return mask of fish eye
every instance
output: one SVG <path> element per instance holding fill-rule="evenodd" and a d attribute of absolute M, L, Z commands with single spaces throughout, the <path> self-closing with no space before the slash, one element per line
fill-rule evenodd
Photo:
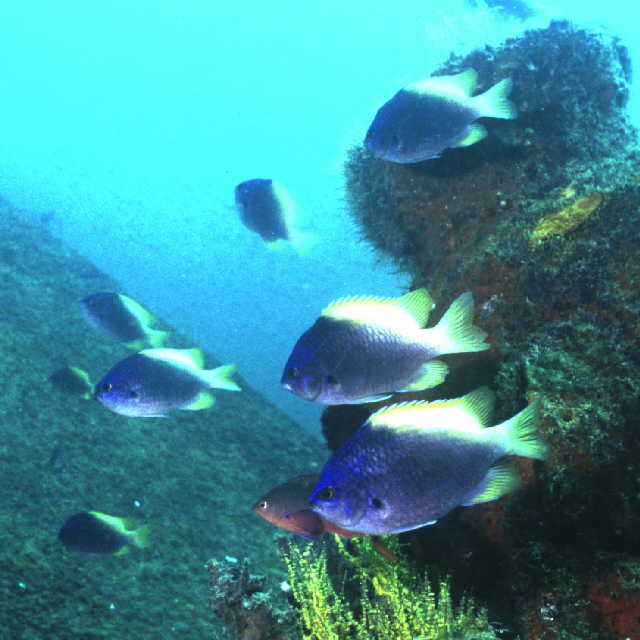
<path fill-rule="evenodd" d="M 384 507 L 384 503 L 378 498 L 370 498 L 369 501 L 370 506 L 377 510 L 381 509 Z"/>
<path fill-rule="evenodd" d="M 258 508 L 263 511 L 267 509 L 269 505 L 267 501 L 265 500 L 261 500 L 258 504 Z"/>
<path fill-rule="evenodd" d="M 139 396 L 138 392 L 134 390 L 131 390 L 129 393 L 129 397 L 132 399 L 137 399 Z"/>
<path fill-rule="evenodd" d="M 320 491 L 316 496 L 318 500 L 325 501 L 331 501 L 335 496 L 335 487 L 329 486 Z"/>
<path fill-rule="evenodd" d="M 337 385 L 338 383 L 337 379 L 332 375 L 328 375 L 326 378 L 327 383 L 331 385 Z"/>
<path fill-rule="evenodd" d="M 286 370 L 286 377 L 289 378 L 298 378 L 300 374 L 300 373 L 299 369 L 295 367 L 292 367 Z"/>
<path fill-rule="evenodd" d="M 104 384 L 100 385 L 100 391 L 105 393 L 110 391 L 113 387 L 112 384 L 108 383 L 102 383 Z"/>

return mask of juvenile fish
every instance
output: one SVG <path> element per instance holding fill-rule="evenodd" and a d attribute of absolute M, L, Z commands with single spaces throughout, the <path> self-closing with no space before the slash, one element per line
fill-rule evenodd
<path fill-rule="evenodd" d="M 97 292 L 82 299 L 81 304 L 85 317 L 90 324 L 108 334 L 113 338 L 123 343 L 129 348 L 138 351 L 146 346 L 157 347 L 162 347 L 168 336 L 168 332 L 157 330 L 150 327 L 155 321 L 155 317 L 133 299 L 123 294 L 111 292 Z"/>
<path fill-rule="evenodd" d="M 285 366 L 281 382 L 286 389 L 307 400 L 324 404 L 353 404 L 377 401 L 390 397 L 391 393 L 416 391 L 438 386 L 448 374 L 447 364 L 435 359 L 438 355 L 481 351 L 488 348 L 484 332 L 472 324 L 474 306 L 472 294 L 467 292 L 460 295 L 434 327 L 423 329 L 434 303 L 425 289 L 419 289 L 398 298 L 354 297 L 341 298 L 324 309 L 314 325 L 303 334 L 297 342 Z"/>
<path fill-rule="evenodd" d="M 132 520 L 109 515 L 97 511 L 79 512 L 69 517 L 59 530 L 58 537 L 61 543 L 70 551 L 120 555 L 127 553 L 132 546 L 140 548 L 144 548 L 148 546 L 149 527 L 146 525 L 134 530 Z"/>
<path fill-rule="evenodd" d="M 58 390 L 72 395 L 76 395 L 84 399 L 89 399 L 93 397 L 94 386 L 89 375 L 85 370 L 72 366 L 65 366 L 54 371 L 49 377 L 49 382 Z"/>
<path fill-rule="evenodd" d="M 335 533 L 345 538 L 360 537 L 361 533 L 354 531 L 348 531 L 323 518 L 318 514 L 311 510 L 309 498 L 320 477 L 316 475 L 303 475 L 295 477 L 271 490 L 259 500 L 255 504 L 252 508 L 254 512 L 275 526 L 292 532 L 306 539 L 316 540 L 323 532 Z M 392 561 L 397 561 L 398 557 L 385 547 L 375 535 L 372 541 L 374 548 L 383 555 Z"/>
<path fill-rule="evenodd" d="M 235 370 L 235 365 L 224 365 L 212 370 L 203 370 L 204 358 L 201 349 L 147 349 L 126 358 L 115 365 L 96 386 L 95 397 L 107 408 L 116 413 L 131 417 L 161 417 L 173 410 L 199 410 L 213 406 L 215 399 L 209 389 L 216 388 L 238 391 L 241 389 L 231 378 Z"/>
<path fill-rule="evenodd" d="M 252 179 L 238 184 L 235 188 L 235 202 L 241 220 L 246 227 L 259 235 L 270 249 L 278 250 L 288 243 L 301 255 L 306 254 L 312 243 L 312 237 L 303 233 L 296 228 L 297 218 L 297 208 L 287 189 L 281 184 L 271 179 Z"/>
<path fill-rule="evenodd" d="M 471 68 L 463 72 L 455 75 L 430 77 L 410 84 L 398 92 L 379 109 L 365 136 L 364 146 L 378 157 L 397 163 L 414 163 L 439 156 L 444 149 L 451 147 L 465 147 L 480 141 L 487 135 L 486 128 L 474 122 L 477 118 L 486 117 L 513 119 L 517 117 L 516 107 L 507 99 L 513 83 L 506 77 L 481 95 L 471 96 L 477 84 L 477 72 Z"/>
<path fill-rule="evenodd" d="M 434 523 L 454 508 L 494 500 L 515 489 L 520 481 L 515 467 L 503 457 L 515 455 L 545 460 L 547 449 L 538 432 L 538 403 L 534 402 L 510 419 L 494 427 L 489 427 L 494 395 L 485 387 L 459 398 L 432 402 L 413 402 L 390 405 L 374 413 L 359 430 L 326 464 L 311 498 L 314 511 L 337 526 L 370 534 L 390 534 L 410 530 Z"/>

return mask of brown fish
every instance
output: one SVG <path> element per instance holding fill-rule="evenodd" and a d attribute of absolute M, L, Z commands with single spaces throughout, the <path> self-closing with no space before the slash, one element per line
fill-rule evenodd
<path fill-rule="evenodd" d="M 324 532 L 335 533 L 345 538 L 358 537 L 363 533 L 343 529 L 323 518 L 310 508 L 309 497 L 315 488 L 319 475 L 310 474 L 297 476 L 272 489 L 253 506 L 252 510 L 266 520 L 278 527 L 292 532 L 306 539 L 316 540 Z M 397 556 L 383 546 L 378 536 L 372 536 L 373 544 L 377 551 L 392 561 L 397 562 Z"/>

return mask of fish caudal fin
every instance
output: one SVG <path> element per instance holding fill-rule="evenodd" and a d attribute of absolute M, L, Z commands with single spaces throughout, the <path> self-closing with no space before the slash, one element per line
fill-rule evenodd
<path fill-rule="evenodd" d="M 428 329 L 422 330 L 423 342 L 428 347 L 436 350 L 438 354 L 450 354 L 482 351 L 488 349 L 490 345 L 484 341 L 487 334 L 473 324 L 474 302 L 471 292 L 465 292 L 454 301 L 436 326 Z"/>
<path fill-rule="evenodd" d="M 492 466 L 481 483 L 480 487 L 477 487 L 474 493 L 466 498 L 462 506 L 469 506 L 497 499 L 517 489 L 520 485 L 520 480 L 519 475 L 515 466 L 512 461 L 501 461 Z"/>
<path fill-rule="evenodd" d="M 524 409 L 508 420 L 493 428 L 497 436 L 505 449 L 505 455 L 515 455 L 543 460 L 547 459 L 548 447 L 539 433 L 540 400 L 536 399 Z"/>
<path fill-rule="evenodd" d="M 417 391 L 432 388 L 442 383 L 445 379 L 449 370 L 448 366 L 444 362 L 437 360 L 431 360 L 425 364 L 420 368 L 418 378 L 405 388 L 400 390 L 402 392 Z"/>
<path fill-rule="evenodd" d="M 145 548 L 149 546 L 149 537 L 150 529 L 149 525 L 145 525 L 131 533 L 131 539 L 133 544 L 139 548 Z"/>
<path fill-rule="evenodd" d="M 318 237 L 315 235 L 307 232 L 291 231 L 290 234 L 290 242 L 293 249 L 300 257 L 304 257 L 308 256 L 312 249 L 318 242 Z"/>
<path fill-rule="evenodd" d="M 210 388 L 218 388 L 233 391 L 240 391 L 241 389 L 232 378 L 232 376 L 236 370 L 236 364 L 230 364 L 228 365 L 223 365 L 212 370 L 205 370 L 199 372 L 202 379 Z"/>
<path fill-rule="evenodd" d="M 169 335 L 169 332 L 147 328 L 146 331 L 147 336 L 147 340 L 150 346 L 154 348 L 158 348 L 163 347 Z"/>
<path fill-rule="evenodd" d="M 513 84 L 511 78 L 505 78 L 483 93 L 471 99 L 475 109 L 479 113 L 478 117 L 489 117 L 505 119 L 516 119 L 518 114 L 516 106 L 510 101 L 508 97 Z"/>

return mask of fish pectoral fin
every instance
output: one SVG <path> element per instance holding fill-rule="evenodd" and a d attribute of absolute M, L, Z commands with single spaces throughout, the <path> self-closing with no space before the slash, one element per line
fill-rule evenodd
<path fill-rule="evenodd" d="M 404 392 L 417 391 L 432 388 L 442 383 L 445 379 L 449 370 L 448 366 L 444 362 L 437 360 L 431 360 L 420 367 L 418 376 L 410 385 L 398 391 Z"/>
<path fill-rule="evenodd" d="M 187 410 L 193 411 L 200 410 L 212 407 L 215 403 L 215 397 L 210 392 L 206 391 L 201 391 L 193 402 L 180 408 Z"/>
<path fill-rule="evenodd" d="M 130 547 L 128 546 L 124 546 L 121 548 L 116 552 L 112 555 L 118 556 L 122 556 L 128 554 L 130 550 Z"/>
<path fill-rule="evenodd" d="M 471 124 L 466 130 L 462 138 L 455 143 L 454 147 L 463 147 L 470 146 L 484 139 L 489 134 L 483 125 L 477 124 Z"/>
<path fill-rule="evenodd" d="M 472 495 L 465 499 L 461 506 L 469 506 L 490 501 L 495 500 L 517 489 L 520 485 L 520 481 L 518 473 L 514 463 L 510 461 L 501 461 L 492 466 L 483 480 Z"/>

